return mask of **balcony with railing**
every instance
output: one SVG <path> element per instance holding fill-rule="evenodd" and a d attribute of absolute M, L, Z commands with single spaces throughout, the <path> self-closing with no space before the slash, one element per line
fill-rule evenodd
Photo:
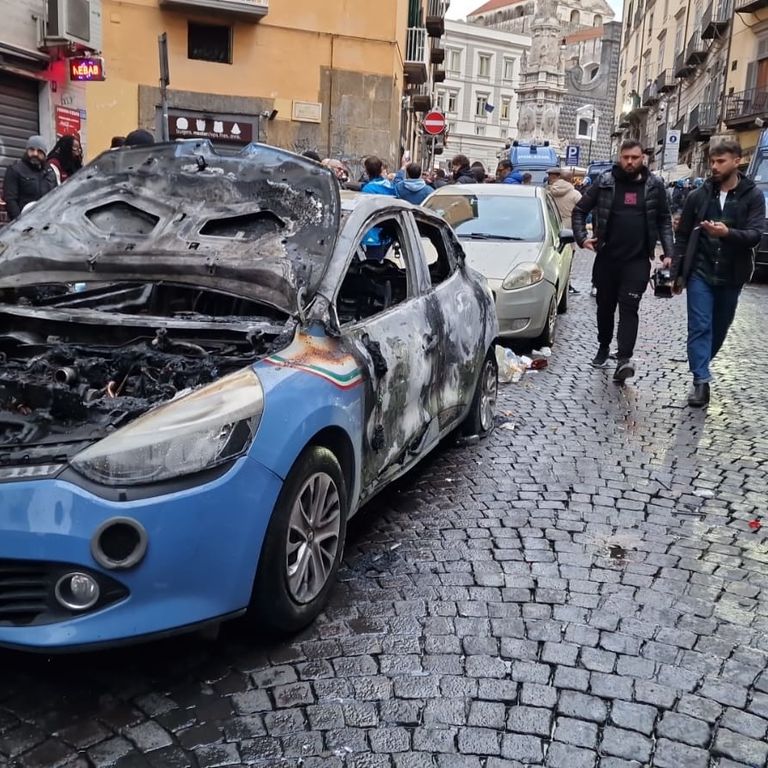
<path fill-rule="evenodd" d="M 432 41 L 429 54 L 430 58 L 430 64 L 435 65 L 442 65 L 445 61 L 445 50 L 441 42 L 437 39 L 432 38 Z"/>
<path fill-rule="evenodd" d="M 754 88 L 749 90 L 734 93 L 727 96 L 724 120 L 727 128 L 734 128 L 745 125 L 753 124 L 756 118 L 768 119 L 768 88 Z"/>
<path fill-rule="evenodd" d="M 753 13 L 761 9 L 768 7 L 768 0 L 735 0 L 735 9 L 736 13 Z"/>
<path fill-rule="evenodd" d="M 673 91 L 677 88 L 677 83 L 670 70 L 663 70 L 658 76 L 655 81 L 657 93 L 661 95 Z"/>
<path fill-rule="evenodd" d="M 705 61 L 707 53 L 707 44 L 702 40 L 701 31 L 697 28 L 690 37 L 686 50 L 686 55 L 685 60 L 687 65 L 694 67 Z"/>
<path fill-rule="evenodd" d="M 702 18 L 702 28 L 701 35 L 703 39 L 714 39 L 720 37 L 726 30 L 731 20 L 733 8 L 732 0 L 711 0 Z"/>
<path fill-rule="evenodd" d="M 675 58 L 673 70 L 675 78 L 686 78 L 695 71 L 695 67 L 688 64 L 686 58 L 686 51 L 682 51 L 677 54 Z"/>
<path fill-rule="evenodd" d="M 445 32 L 445 20 L 446 14 L 450 5 L 450 0 L 428 0 L 425 22 L 426 29 L 430 37 L 439 38 L 443 36 Z"/>
<path fill-rule="evenodd" d="M 429 76 L 429 48 L 427 44 L 427 29 L 422 27 L 410 27 L 407 31 L 404 71 L 407 79 L 407 83 L 416 85 L 426 83 Z"/>
<path fill-rule="evenodd" d="M 209 13 L 247 21 L 257 22 L 269 13 L 269 0 L 159 0 L 160 7 L 171 10 L 176 9 Z"/>
<path fill-rule="evenodd" d="M 428 84 L 422 84 L 407 88 L 410 101 L 410 108 L 415 112 L 427 112 L 432 109 L 433 103 L 431 88 Z"/>
<path fill-rule="evenodd" d="M 715 103 L 699 103 L 690 111 L 688 122 L 688 131 L 694 140 L 701 141 L 708 140 L 717 129 L 719 115 L 718 112 L 718 105 Z"/>
<path fill-rule="evenodd" d="M 647 85 L 643 92 L 642 99 L 642 105 L 648 107 L 653 106 L 658 103 L 660 99 L 660 94 L 658 93 L 656 81 L 654 81 Z"/>

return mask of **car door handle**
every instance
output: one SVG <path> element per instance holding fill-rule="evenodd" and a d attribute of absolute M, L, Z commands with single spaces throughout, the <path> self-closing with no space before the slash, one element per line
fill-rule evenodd
<path fill-rule="evenodd" d="M 424 338 L 425 343 L 424 350 L 425 353 L 430 353 L 434 351 L 437 347 L 438 343 L 438 339 L 437 335 L 426 334 Z"/>

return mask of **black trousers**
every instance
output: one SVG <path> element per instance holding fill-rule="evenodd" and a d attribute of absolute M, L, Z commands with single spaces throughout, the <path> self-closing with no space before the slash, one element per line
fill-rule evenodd
<path fill-rule="evenodd" d="M 638 258 L 627 262 L 623 262 L 604 253 L 596 257 L 593 273 L 594 282 L 597 289 L 597 310 L 598 342 L 601 347 L 609 347 L 613 339 L 616 308 L 620 310 L 617 336 L 619 360 L 632 358 L 637 337 L 639 321 L 638 313 L 640 301 L 649 281 L 651 264 L 647 258 Z"/>

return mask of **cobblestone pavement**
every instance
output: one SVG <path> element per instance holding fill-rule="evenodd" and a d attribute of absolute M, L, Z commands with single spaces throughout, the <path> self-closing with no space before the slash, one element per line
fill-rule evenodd
<path fill-rule="evenodd" d="M 216 641 L 185 637 L 130 650 L 52 659 L 0 652 L 0 764 L 14 766 L 181 767 L 234 765 L 381 768 L 637 767 L 680 768 L 766 766 L 768 755 L 768 526 L 754 531 L 748 524 L 765 513 L 768 494 L 767 287 L 747 288 L 733 332 L 716 367 L 718 379 L 708 414 L 683 407 L 688 381 L 684 357 L 684 303 L 645 297 L 637 379 L 624 389 L 612 385 L 609 372 L 587 367 L 594 348 L 593 300 L 587 295 L 589 260 L 581 254 L 575 284 L 584 291 L 572 299 L 550 368 L 503 389 L 501 407 L 512 419 L 483 444 L 442 448 L 432 460 L 363 512 L 353 527 L 341 580 L 328 614 L 295 641 L 272 647 L 257 646 L 236 626 Z"/>

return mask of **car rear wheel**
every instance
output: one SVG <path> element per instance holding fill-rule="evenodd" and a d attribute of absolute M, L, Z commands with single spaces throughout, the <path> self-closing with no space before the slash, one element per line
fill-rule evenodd
<path fill-rule="evenodd" d="M 544 328 L 541 334 L 534 342 L 534 348 L 550 347 L 554 344 L 558 312 L 557 297 L 556 290 L 550 300 L 547 312 L 547 317 Z"/>
<path fill-rule="evenodd" d="M 568 305 L 570 286 L 571 274 L 571 270 L 569 270 L 562 296 L 558 304 L 557 309 L 558 314 L 563 314 L 567 313 L 568 309 Z"/>
<path fill-rule="evenodd" d="M 343 552 L 348 512 L 348 496 L 342 469 L 335 455 L 324 447 L 310 446 L 300 455 L 286 479 L 271 518 L 264 541 L 251 601 L 250 612 L 258 628 L 269 632 L 283 634 L 294 633 L 313 621 L 325 606 L 333 586 Z"/>
<path fill-rule="evenodd" d="M 484 360 L 469 413 L 463 425 L 462 430 L 465 435 L 476 435 L 485 436 L 492 431 L 495 423 L 496 407 L 498 391 L 498 367 L 493 347 Z"/>

